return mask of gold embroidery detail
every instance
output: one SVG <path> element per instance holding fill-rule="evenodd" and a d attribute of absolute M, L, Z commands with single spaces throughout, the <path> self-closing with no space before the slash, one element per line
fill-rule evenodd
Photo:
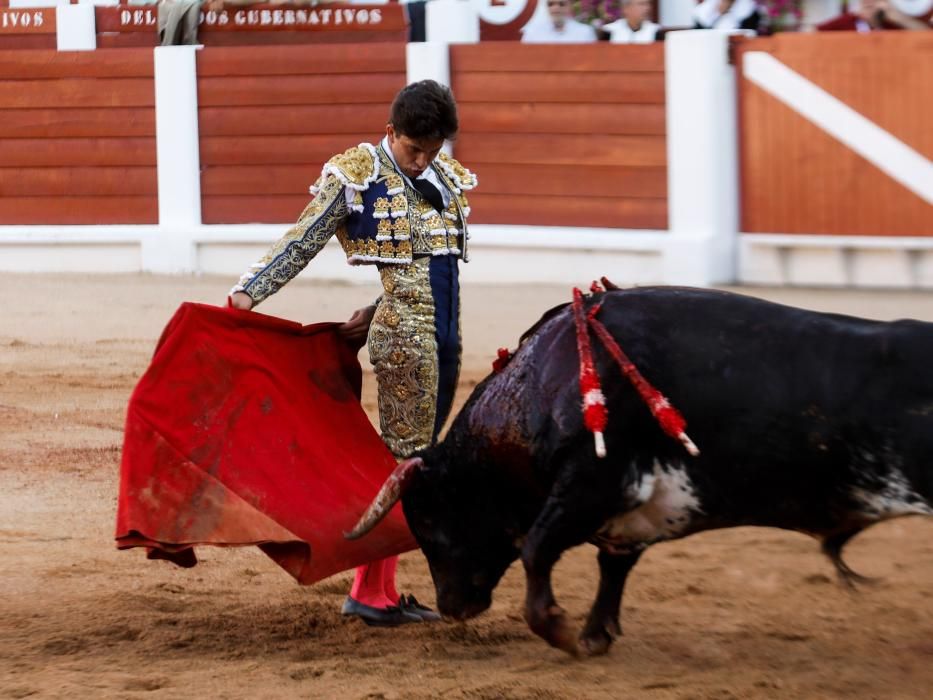
<path fill-rule="evenodd" d="M 373 217 L 377 219 L 384 219 L 389 217 L 389 200 L 384 197 L 378 197 L 374 204 L 374 208 Z"/>
<path fill-rule="evenodd" d="M 434 427 L 438 381 L 437 348 L 434 325 L 434 305 L 428 272 L 430 259 L 423 258 L 406 265 L 387 265 L 379 269 L 385 292 L 374 317 L 369 336 L 369 352 L 379 386 L 378 399 L 382 437 L 394 455 L 401 458 L 430 445 Z M 411 242 L 402 240 L 400 247 Z"/>
<path fill-rule="evenodd" d="M 439 152 L 437 159 L 442 170 L 452 179 L 454 184 L 460 189 L 471 189 L 477 186 L 478 182 L 476 176 L 458 161 L 444 152 Z"/>
<path fill-rule="evenodd" d="M 427 226 L 431 231 L 433 233 L 438 232 L 442 233 L 446 231 L 443 221 L 440 216 L 435 211 L 434 215 L 427 219 Z"/>
<path fill-rule="evenodd" d="M 411 230 L 409 220 L 406 216 L 405 218 L 399 218 L 394 220 L 392 228 L 395 239 L 400 240 L 409 239 Z"/>
<path fill-rule="evenodd" d="M 268 252 L 243 275 L 234 290 L 246 291 L 256 304 L 277 291 L 300 272 L 320 251 L 331 237 L 339 231 L 343 237 L 344 222 L 348 212 L 343 184 L 334 176 L 328 176 L 318 181 L 319 192 L 304 209 L 297 222 L 270 248 Z"/>
<path fill-rule="evenodd" d="M 395 217 L 399 217 L 407 215 L 408 209 L 408 201 L 404 194 L 399 193 L 392 197 L 390 208 L 391 213 Z"/>
<path fill-rule="evenodd" d="M 362 145 L 348 149 L 343 153 L 332 157 L 324 166 L 324 173 L 339 171 L 338 179 L 344 179 L 358 188 L 365 189 L 376 177 L 378 170 L 378 162 L 374 157 L 374 151 L 370 150 L 372 146 L 365 147 Z"/>
<path fill-rule="evenodd" d="M 394 195 L 404 191 L 404 187 L 402 179 L 397 173 L 391 173 L 385 178 L 385 182 L 387 189 L 387 193 L 390 195 Z"/>

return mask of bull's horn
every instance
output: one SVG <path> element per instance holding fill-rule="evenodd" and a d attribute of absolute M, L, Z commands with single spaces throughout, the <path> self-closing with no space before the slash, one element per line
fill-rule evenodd
<path fill-rule="evenodd" d="M 345 538 L 351 540 L 358 539 L 369 532 L 388 514 L 392 507 L 401 497 L 416 470 L 423 468 L 423 460 L 419 457 L 407 459 L 400 463 L 386 480 L 377 495 L 351 531 L 343 534 Z"/>

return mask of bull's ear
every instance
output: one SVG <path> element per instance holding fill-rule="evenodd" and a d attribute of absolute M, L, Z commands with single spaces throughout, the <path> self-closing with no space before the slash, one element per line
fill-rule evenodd
<path fill-rule="evenodd" d="M 408 458 L 400 463 L 386 480 L 377 495 L 351 531 L 344 534 L 345 538 L 350 540 L 357 539 L 368 533 L 389 513 L 392 507 L 401 497 L 411 481 L 415 473 L 424 468 L 424 462 L 420 457 Z"/>

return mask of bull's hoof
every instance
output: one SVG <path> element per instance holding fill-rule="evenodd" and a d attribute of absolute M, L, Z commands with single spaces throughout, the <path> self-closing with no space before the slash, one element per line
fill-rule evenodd
<path fill-rule="evenodd" d="M 579 656 L 580 650 L 576 636 L 572 627 L 569 623 L 566 615 L 561 607 L 554 605 L 543 612 L 535 611 L 527 611 L 525 616 L 530 628 L 552 646 L 562 650 L 573 656 Z"/>
<path fill-rule="evenodd" d="M 606 654 L 612 645 L 613 639 L 607 635 L 589 637 L 581 637 L 579 643 L 580 653 L 587 656 L 597 656 Z"/>
<path fill-rule="evenodd" d="M 590 656 L 601 655 L 607 653 L 614 640 L 623 633 L 616 619 L 610 619 L 599 623 L 592 623 L 588 622 L 580 637 L 580 649 L 583 654 Z"/>

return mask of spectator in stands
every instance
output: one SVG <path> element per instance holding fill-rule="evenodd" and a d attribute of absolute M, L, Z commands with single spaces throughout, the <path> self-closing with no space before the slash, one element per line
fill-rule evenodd
<path fill-rule="evenodd" d="M 410 42 L 424 42 L 427 40 L 426 35 L 426 0 L 398 0 L 407 14 L 409 29 L 409 36 L 408 38 Z"/>
<path fill-rule="evenodd" d="M 636 43 L 641 44 L 654 42 L 658 37 L 659 25 L 649 20 L 648 18 L 652 10 L 651 0 L 622 0 L 622 18 L 603 26 L 602 31 L 609 33 L 609 41 L 613 43 Z"/>
<path fill-rule="evenodd" d="M 816 26 L 818 31 L 855 31 L 865 33 L 873 31 L 907 29 L 924 30 L 930 28 L 923 21 L 905 14 L 896 8 L 887 0 L 863 0 L 851 10 Z"/>
<path fill-rule="evenodd" d="M 161 0 L 158 4 L 158 31 L 159 41 L 162 46 L 179 45 L 189 45 L 198 43 L 197 35 L 201 9 L 201 3 L 197 0 Z"/>
<path fill-rule="evenodd" d="M 696 28 L 727 30 L 746 29 L 757 31 L 761 20 L 761 14 L 755 0 L 703 0 L 694 10 L 692 14 Z"/>
<path fill-rule="evenodd" d="M 596 32 L 593 27 L 571 18 L 571 0 L 547 0 L 548 18 L 544 20 L 532 20 L 522 31 L 522 43 L 588 43 L 597 41 Z"/>

